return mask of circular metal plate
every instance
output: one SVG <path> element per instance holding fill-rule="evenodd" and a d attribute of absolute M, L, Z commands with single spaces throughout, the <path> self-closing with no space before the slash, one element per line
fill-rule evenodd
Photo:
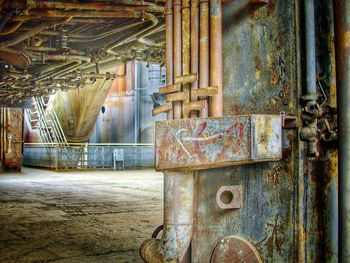
<path fill-rule="evenodd" d="M 248 241 L 242 238 L 235 236 L 228 236 L 221 239 L 216 246 L 212 254 L 211 263 L 244 263 L 261 263 L 263 262 L 258 252 L 254 246 Z"/>

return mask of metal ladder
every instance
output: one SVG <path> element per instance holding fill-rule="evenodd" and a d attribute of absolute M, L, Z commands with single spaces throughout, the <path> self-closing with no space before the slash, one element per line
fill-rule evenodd
<path fill-rule="evenodd" d="M 62 128 L 58 119 L 55 111 L 52 105 L 48 105 L 48 99 L 42 97 L 34 98 L 33 96 L 33 106 L 30 110 L 26 110 L 28 119 L 31 125 L 33 130 L 39 130 L 40 137 L 43 143 L 53 146 L 57 144 L 57 145 L 65 147 L 65 146 L 69 146 Z"/>

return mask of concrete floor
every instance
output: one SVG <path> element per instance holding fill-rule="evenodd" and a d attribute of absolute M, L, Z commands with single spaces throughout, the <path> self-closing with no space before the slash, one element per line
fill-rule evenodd
<path fill-rule="evenodd" d="M 142 262 L 138 253 L 139 246 L 144 239 L 149 238 L 154 229 L 162 223 L 162 207 L 163 179 L 162 174 L 151 170 L 124 171 L 110 172 L 71 172 L 59 173 L 43 170 L 24 168 L 22 173 L 12 174 L 0 174 L 0 262 L 90 262 Z"/>

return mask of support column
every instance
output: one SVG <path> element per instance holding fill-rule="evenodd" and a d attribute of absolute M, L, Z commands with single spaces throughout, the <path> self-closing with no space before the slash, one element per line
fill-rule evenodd
<path fill-rule="evenodd" d="M 339 215 L 339 262 L 346 263 L 350 262 L 350 0 L 334 0 L 335 41 L 336 47 L 336 66 L 337 88 L 338 127 L 338 140 L 339 156 L 338 169 L 339 177 L 338 181 Z"/>

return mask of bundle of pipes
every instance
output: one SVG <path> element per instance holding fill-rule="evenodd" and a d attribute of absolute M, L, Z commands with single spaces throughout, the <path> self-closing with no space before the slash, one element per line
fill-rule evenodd
<path fill-rule="evenodd" d="M 221 117 L 223 113 L 222 45 L 222 15 L 221 0 L 167 0 L 165 5 L 166 39 L 166 86 L 159 89 L 161 94 L 167 94 L 167 103 L 153 110 L 154 115 L 166 112 L 168 119 L 175 119 L 201 117 Z M 189 261 L 187 252 L 192 238 L 193 224 L 193 192 L 194 176 L 193 172 L 183 173 L 172 173 L 166 172 L 164 176 L 164 219 L 163 234 L 161 239 L 153 238 L 142 243 L 140 250 L 141 256 L 145 262 L 185 262 Z"/>
<path fill-rule="evenodd" d="M 18 78 L 30 82 L 33 88 L 37 82 L 43 84 L 48 79 L 62 78 L 71 72 L 86 68 L 104 68 L 104 64 L 110 65 L 113 60 L 115 65 L 132 60 L 142 60 L 151 63 L 163 63 L 164 27 L 162 16 L 164 11 L 163 1 L 149 1 L 125 0 L 116 2 L 112 1 L 57 1 L 25 0 L 6 1 L 0 0 L 0 67 L 3 76 L 8 76 L 8 80 L 19 80 L 10 76 L 14 72 L 19 75 L 32 75 L 28 78 Z M 12 88 L 8 81 L 0 85 L 0 101 L 21 99 L 33 96 L 39 96 L 44 93 L 32 88 L 22 92 L 17 90 L 18 97 L 13 92 L 9 92 Z M 51 89 L 40 84 L 42 91 Z"/>

